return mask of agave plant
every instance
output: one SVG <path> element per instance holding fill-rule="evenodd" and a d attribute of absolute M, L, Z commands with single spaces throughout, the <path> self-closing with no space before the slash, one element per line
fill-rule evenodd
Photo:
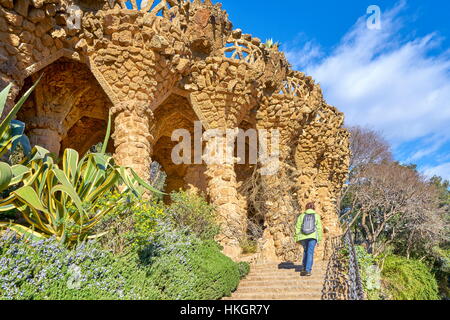
<path fill-rule="evenodd" d="M 14 150 L 16 146 L 20 143 L 24 151 L 25 155 L 29 154 L 31 150 L 29 139 L 24 135 L 25 125 L 23 122 L 13 119 L 31 93 L 39 82 L 39 79 L 25 94 L 12 109 L 0 124 L 0 158 L 4 156 L 6 152 Z M 12 167 L 8 164 L 4 162 L 0 162 L 0 192 L 6 189 L 12 184 L 16 184 L 17 177 L 19 177 L 23 169 L 19 166 L 14 166 Z M 0 92 L 0 115 L 2 115 L 6 104 L 7 98 L 13 84 L 10 84 Z"/>
<path fill-rule="evenodd" d="M 118 188 L 120 180 L 125 183 L 124 188 L 130 190 L 138 196 L 142 195 L 144 189 L 153 190 L 132 171 L 131 176 L 126 168 L 114 165 L 113 158 L 102 153 L 88 154 L 79 161 L 79 154 L 74 150 L 66 148 L 62 159 L 61 168 L 56 164 L 49 151 L 36 146 L 33 151 L 34 157 L 23 170 L 25 171 L 20 181 L 24 185 L 12 192 L 10 196 L 0 202 L 0 211 L 7 210 L 14 208 L 20 211 L 30 227 L 16 224 L 0 223 L 1 226 L 7 227 L 19 233 L 41 238 L 55 237 L 62 242 L 71 243 L 88 238 L 94 238 L 102 235 L 93 235 L 89 233 L 97 223 L 119 203 L 110 203 L 101 207 L 96 205 L 99 200 L 113 188 Z"/>
<path fill-rule="evenodd" d="M 272 48 L 277 48 L 281 45 L 280 44 L 279 42 L 274 42 L 273 39 L 267 39 L 265 43 L 264 44 L 265 47 L 269 49 Z"/>
<path fill-rule="evenodd" d="M 0 228 L 8 228 L 22 235 L 26 235 L 35 238 L 43 238 L 56 237 L 59 241 L 69 244 L 89 238 L 99 237 L 103 234 L 90 234 L 96 224 L 118 204 L 117 202 L 101 206 L 97 206 L 98 201 L 107 193 L 122 186 L 121 191 L 125 192 L 130 191 L 140 198 L 146 191 L 161 193 L 149 185 L 136 174 L 132 169 L 116 165 L 112 157 L 105 154 L 111 130 L 111 116 L 108 122 L 107 133 L 100 152 L 87 154 L 81 160 L 77 151 L 70 149 L 65 150 L 60 165 L 49 151 L 37 145 L 25 160 L 20 164 L 9 168 L 10 172 L 1 176 L 0 185 L 5 188 L 20 184 L 19 188 L 13 191 L 4 199 L 0 199 L 0 211 L 18 210 L 26 221 L 27 225 L 1 222 Z M 0 164 L 0 169 L 6 168 L 6 164 Z M 118 201 L 128 201 L 124 198 Z"/>

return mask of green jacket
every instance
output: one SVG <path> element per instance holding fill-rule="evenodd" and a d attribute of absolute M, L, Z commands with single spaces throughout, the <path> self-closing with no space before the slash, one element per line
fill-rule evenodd
<path fill-rule="evenodd" d="M 323 231 L 322 226 L 321 219 L 320 215 L 315 212 L 316 211 L 310 209 L 303 213 L 298 217 L 296 225 L 295 240 L 297 242 L 299 242 L 303 240 L 312 239 L 317 239 L 318 242 L 321 242 L 323 237 Z M 302 230 L 303 220 L 306 214 L 315 214 L 316 227 L 316 231 L 310 235 L 306 235 L 302 233 Z"/>

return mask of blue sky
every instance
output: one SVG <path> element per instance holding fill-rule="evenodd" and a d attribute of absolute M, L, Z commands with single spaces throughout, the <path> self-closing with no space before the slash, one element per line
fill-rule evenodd
<path fill-rule="evenodd" d="M 322 86 L 326 100 L 345 112 L 347 125 L 359 125 L 366 126 L 381 132 L 393 146 L 395 156 L 400 162 L 417 164 L 422 172 L 428 176 L 436 174 L 450 180 L 450 0 L 419 1 L 415 0 L 396 1 L 332 0 L 300 1 L 222 0 L 223 8 L 227 10 L 235 28 L 239 28 L 264 40 L 271 38 L 280 42 L 290 61 L 296 69 L 312 75 Z M 381 30 L 369 30 L 365 24 L 369 16 L 366 12 L 369 5 L 378 5 L 381 9 Z"/>

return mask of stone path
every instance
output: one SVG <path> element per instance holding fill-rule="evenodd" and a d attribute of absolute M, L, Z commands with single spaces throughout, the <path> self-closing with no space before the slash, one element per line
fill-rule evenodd
<path fill-rule="evenodd" d="M 322 291 L 326 270 L 326 266 L 324 262 L 319 262 L 314 265 L 312 277 L 301 277 L 300 272 L 301 266 L 290 263 L 268 263 L 260 265 L 252 266 L 249 275 L 241 281 L 238 290 L 233 293 L 232 297 L 225 298 L 222 300 L 321 300 L 322 296 Z"/>

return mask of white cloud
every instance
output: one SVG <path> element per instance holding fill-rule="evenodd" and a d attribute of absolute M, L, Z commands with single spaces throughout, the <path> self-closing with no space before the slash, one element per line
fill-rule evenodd
<path fill-rule="evenodd" d="M 302 46 L 287 44 L 284 48 L 294 67 L 299 68 L 314 77 L 322 86 L 327 102 L 337 107 L 346 114 L 347 125 L 359 125 L 371 127 L 382 132 L 395 147 L 420 139 L 431 141 L 422 147 L 406 157 L 410 160 L 417 160 L 439 151 L 440 147 L 450 140 L 450 57 L 449 52 L 436 55 L 442 40 L 436 33 L 414 38 L 404 31 L 412 27 L 401 17 L 406 5 L 402 2 L 393 9 L 382 13 L 382 30 L 369 30 L 366 25 L 366 17 L 361 17 L 331 53 L 319 59 L 320 46 L 311 41 Z M 450 179 L 449 163 L 432 169 L 446 174 Z"/>
<path fill-rule="evenodd" d="M 424 175 L 429 178 L 433 177 L 434 176 L 439 176 L 443 177 L 448 180 L 450 180 L 450 161 L 449 163 L 445 163 L 438 166 L 432 167 L 428 167 L 423 170 Z"/>
<path fill-rule="evenodd" d="M 309 65 L 324 55 L 320 46 L 315 42 L 310 40 L 304 41 L 302 38 L 304 37 L 297 37 L 297 39 L 289 43 L 288 47 L 284 46 L 286 48 L 284 51 L 287 58 L 292 65 L 298 67 L 305 66 Z"/>
<path fill-rule="evenodd" d="M 402 159 L 406 159 L 402 162 L 407 163 L 413 163 L 419 160 L 429 156 L 433 155 L 438 152 L 445 148 L 445 146 L 449 139 L 448 132 L 444 132 L 437 134 L 437 133 L 410 143 L 405 146 L 413 146 L 414 150 L 407 153 L 403 152 L 398 152 L 399 155 L 402 155 Z M 444 154 L 438 154 L 438 158 L 440 158 L 435 160 L 442 162 L 445 162 L 450 159 L 450 155 Z"/>

